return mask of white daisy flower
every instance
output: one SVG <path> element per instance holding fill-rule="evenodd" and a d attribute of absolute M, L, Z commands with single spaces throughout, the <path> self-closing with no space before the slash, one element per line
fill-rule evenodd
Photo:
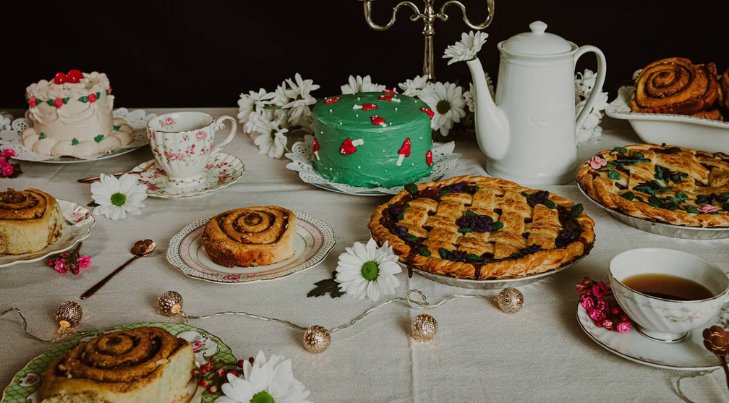
<path fill-rule="evenodd" d="M 466 61 L 475 59 L 477 54 L 485 43 L 488 37 L 488 34 L 480 31 L 472 31 L 468 33 L 462 33 L 461 40 L 447 47 L 442 58 L 449 59 L 448 65 L 461 61 Z"/>
<path fill-rule="evenodd" d="M 407 96 L 415 97 L 419 96 L 420 92 L 425 88 L 428 83 L 428 77 L 423 75 L 419 75 L 421 76 L 416 76 L 412 79 L 408 79 L 403 83 L 399 83 L 398 86 L 404 91 L 403 94 Z"/>
<path fill-rule="evenodd" d="M 370 239 L 366 245 L 356 241 L 352 247 L 347 247 L 344 253 L 340 254 L 337 267 L 336 281 L 340 284 L 340 288 L 348 294 L 357 299 L 367 298 L 375 302 L 383 295 L 394 293 L 395 288 L 399 286 L 399 281 L 394 275 L 402 271 L 398 263 L 398 256 L 393 253 L 391 246 L 386 242 L 379 248 L 374 240 Z"/>
<path fill-rule="evenodd" d="M 439 130 L 443 136 L 447 136 L 454 123 L 460 122 L 460 119 L 466 116 L 465 105 L 465 101 L 462 88 L 452 83 L 443 83 L 437 82 L 423 89 L 419 98 L 428 105 L 434 113 L 433 119 L 431 121 L 431 126 L 433 130 Z"/>
<path fill-rule="evenodd" d="M 92 197 L 94 201 L 98 206 L 93 211 L 95 215 L 102 215 L 113 220 L 117 220 L 126 218 L 127 214 L 136 215 L 141 215 L 141 209 L 145 205 L 141 202 L 147 198 L 146 190 L 146 186 L 138 183 L 138 178 L 134 175 L 126 174 L 117 179 L 115 176 L 101 174 L 100 181 L 92 183 L 91 188 Z"/>
<path fill-rule="evenodd" d="M 292 125 L 305 125 L 301 122 L 306 120 L 312 115 L 309 106 L 316 103 L 316 99 L 310 95 L 310 92 L 320 88 L 318 84 L 313 84 L 313 80 L 303 80 L 300 74 L 296 73 L 293 81 L 290 78 L 285 81 L 288 85 L 288 89 L 284 89 L 286 96 L 291 100 L 282 107 L 289 110 L 288 122 Z"/>
<path fill-rule="evenodd" d="M 249 94 L 241 93 L 238 103 L 239 107 L 239 112 L 237 116 L 240 123 L 244 123 L 244 133 L 250 133 L 252 127 L 249 123 L 251 114 L 261 111 L 265 106 L 271 104 L 275 94 L 267 92 L 265 89 L 261 88 L 258 92 L 254 91 L 249 91 Z"/>
<path fill-rule="evenodd" d="M 6 130 L 10 130 L 11 128 L 12 118 L 13 120 L 12 115 L 9 114 L 5 112 L 0 112 L 0 131 Z"/>
<path fill-rule="evenodd" d="M 474 105 L 475 98 L 476 94 L 475 89 L 472 82 L 469 85 L 469 90 L 463 93 L 464 100 L 470 112 L 475 112 Z M 485 72 L 485 76 L 487 84 L 491 96 L 493 100 L 495 96 L 495 88 L 492 79 L 489 74 Z"/>
<path fill-rule="evenodd" d="M 362 77 L 358 75 L 355 77 L 350 75 L 348 80 L 348 84 L 342 85 L 341 88 L 342 94 L 353 94 L 361 92 L 380 92 L 386 89 L 385 85 L 376 84 L 371 82 L 371 78 L 369 75 Z"/>
<path fill-rule="evenodd" d="M 222 385 L 221 390 L 225 395 L 216 399 L 214 403 L 261 403 L 265 402 L 288 403 L 312 403 L 307 398 L 310 393 L 303 384 L 294 377 L 291 360 L 273 354 L 267 362 L 264 352 L 259 351 L 253 363 L 246 360 L 243 367 L 243 377 L 238 377 L 231 374 L 227 375 L 228 382 Z"/>
<path fill-rule="evenodd" d="M 269 158 L 280 158 L 286 149 L 288 139 L 285 135 L 289 130 L 281 126 L 281 124 L 285 115 L 281 115 L 276 118 L 272 112 L 271 114 L 256 114 L 252 115 L 251 120 L 253 127 L 251 135 L 255 144 L 259 149 L 259 154 L 267 154 Z"/>

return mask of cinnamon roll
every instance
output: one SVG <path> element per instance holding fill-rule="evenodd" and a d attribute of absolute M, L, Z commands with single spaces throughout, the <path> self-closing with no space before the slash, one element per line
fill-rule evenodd
<path fill-rule="evenodd" d="M 631 108 L 634 112 L 680 114 L 692 115 L 712 106 L 719 96 L 719 90 L 716 65 L 712 63 L 701 65 L 693 64 L 691 60 L 684 58 L 674 57 L 655 61 L 644 68 L 636 80 L 636 85 L 634 96 L 631 102 Z"/>
<path fill-rule="evenodd" d="M 729 109 L 729 68 L 720 76 L 720 85 L 721 103 L 725 108 Z"/>
<path fill-rule="evenodd" d="M 195 363 L 192 346 L 185 340 L 177 338 L 162 328 L 150 326 L 110 332 L 81 343 L 51 363 L 42 376 L 41 395 L 45 402 L 179 402 L 188 397 L 187 385 L 191 378 Z"/>
<path fill-rule="evenodd" d="M 296 217 L 293 211 L 277 206 L 257 206 L 226 211 L 214 217 L 207 223 L 202 236 L 202 244 L 211 260 L 220 265 L 228 267 L 238 266 L 245 267 L 267 265 L 289 258 L 294 255 L 294 241 L 296 229 Z"/>
<path fill-rule="evenodd" d="M 0 255 L 5 254 L 15 255 L 39 251 L 56 241 L 60 237 L 64 219 L 58 203 L 54 197 L 39 190 L 31 189 L 20 191 L 9 189 L 4 192 L 0 192 Z"/>

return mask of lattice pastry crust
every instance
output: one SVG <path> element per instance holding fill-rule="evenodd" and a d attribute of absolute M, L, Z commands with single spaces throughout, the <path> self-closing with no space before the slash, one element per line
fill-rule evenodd
<path fill-rule="evenodd" d="M 459 176 L 447 180 L 411 185 L 375 210 L 369 224 L 372 236 L 381 244 L 387 241 L 406 264 L 437 274 L 467 279 L 495 279 L 520 277 L 543 272 L 561 267 L 588 253 L 594 244 L 594 221 L 582 211 L 582 206 L 573 204 L 569 199 L 543 191 L 535 190 L 498 178 L 475 176 Z"/>
<path fill-rule="evenodd" d="M 579 168 L 576 180 L 585 192 L 594 200 L 606 207 L 634 217 L 648 219 L 675 225 L 701 227 L 729 227 L 729 156 L 722 153 L 711 153 L 673 146 L 646 144 L 618 147 L 598 153 Z"/>

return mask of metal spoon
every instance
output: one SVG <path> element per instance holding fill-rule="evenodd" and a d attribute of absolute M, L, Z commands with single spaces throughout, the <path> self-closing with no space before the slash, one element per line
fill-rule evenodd
<path fill-rule="evenodd" d="M 155 250 L 156 246 L 153 240 L 148 239 L 135 242 L 131 249 L 131 253 L 135 255 L 108 275 L 103 279 L 90 288 L 79 297 L 83 300 L 91 296 L 123 269 L 137 258 L 147 256 Z"/>

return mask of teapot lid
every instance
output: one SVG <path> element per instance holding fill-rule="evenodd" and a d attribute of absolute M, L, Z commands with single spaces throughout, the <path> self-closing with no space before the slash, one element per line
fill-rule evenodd
<path fill-rule="evenodd" d="M 561 37 L 551 33 L 546 33 L 547 24 L 541 21 L 536 21 L 529 24 L 531 32 L 520 33 L 502 42 L 499 47 L 509 52 L 530 55 L 553 55 L 572 51 L 572 44 Z"/>

